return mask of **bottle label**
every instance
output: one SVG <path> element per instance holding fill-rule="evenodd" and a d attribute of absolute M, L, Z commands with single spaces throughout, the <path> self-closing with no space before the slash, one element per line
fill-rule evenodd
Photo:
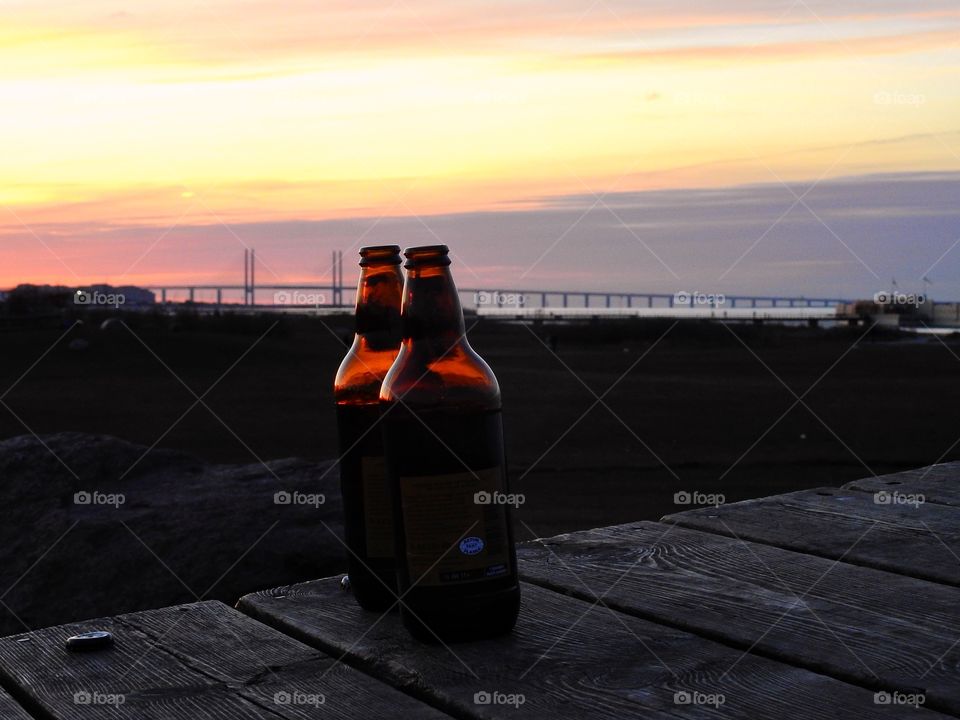
<path fill-rule="evenodd" d="M 361 460 L 361 472 L 363 492 L 366 556 L 372 558 L 394 558 L 394 548 L 392 506 L 388 484 L 385 460 L 384 456 L 364 456 Z"/>
<path fill-rule="evenodd" d="M 411 583 L 420 586 L 441 586 L 478 581 L 507 575 L 511 570 L 506 507 L 489 501 L 504 488 L 502 467 L 493 467 L 464 473 L 400 478 L 407 560 Z"/>

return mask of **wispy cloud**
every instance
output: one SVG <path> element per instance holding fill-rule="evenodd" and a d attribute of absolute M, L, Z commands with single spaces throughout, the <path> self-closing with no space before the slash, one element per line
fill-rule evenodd
<path fill-rule="evenodd" d="M 685 62 L 700 65 L 725 62 L 732 60 L 755 63 L 767 63 L 773 60 L 808 60 L 835 57 L 854 59 L 871 56 L 935 51 L 939 48 L 954 48 L 960 38 L 960 27 L 950 30 L 938 30 L 881 36 L 866 36 L 842 38 L 831 37 L 801 41 L 763 42 L 748 46 L 738 44 L 718 45 L 693 45 L 665 48 L 641 48 L 580 55 L 572 59 L 589 63 Z"/>
<path fill-rule="evenodd" d="M 942 33 L 956 32 L 960 11 L 948 2 L 887 2 L 869 9 L 859 2 L 807 2 L 786 13 L 782 2 L 698 2 L 696 8 L 652 2 L 612 0 L 594 4 L 576 0 L 462 0 L 453 4 L 447 0 L 371 0 L 276 3 L 254 0 L 239 5 L 231 0 L 209 0 L 199 3 L 183 0 L 134 4 L 109 0 L 90 0 L 84 3 L 8 3 L 1 7 L 0 55 L 21 54 L 21 62 L 1 72 L 30 71 L 64 75 L 119 68 L 121 56 L 143 74 L 170 77 L 206 66 L 204 78 L 253 77 L 314 71 L 342 61 L 371 62 L 393 58 L 477 55 L 528 58 L 566 57 L 695 59 L 700 52 L 709 60 L 749 48 L 751 57 L 836 53 L 840 44 L 868 52 L 903 52 L 923 46 L 925 39 L 940 42 Z M 75 62 L 57 63 L 59 52 L 67 52 Z"/>

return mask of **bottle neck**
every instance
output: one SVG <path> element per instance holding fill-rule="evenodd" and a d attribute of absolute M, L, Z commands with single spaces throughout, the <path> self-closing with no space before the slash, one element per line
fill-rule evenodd
<path fill-rule="evenodd" d="M 455 342 L 465 334 L 465 325 L 458 292 L 450 271 L 449 266 L 429 266 L 409 268 L 404 290 L 403 307 L 403 336 L 404 342 L 439 339 Z"/>
<path fill-rule="evenodd" d="M 403 279 L 399 265 L 393 264 L 363 266 L 358 284 L 355 316 L 357 337 L 362 345 L 376 351 L 395 349 L 399 347 L 401 340 L 400 308 L 403 290 Z"/>

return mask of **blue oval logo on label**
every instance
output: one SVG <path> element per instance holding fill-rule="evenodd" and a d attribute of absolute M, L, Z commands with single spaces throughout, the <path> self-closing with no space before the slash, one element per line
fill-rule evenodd
<path fill-rule="evenodd" d="M 475 555 L 482 551 L 484 547 L 484 542 L 481 538 L 473 536 L 474 537 L 467 537 L 460 541 L 459 546 L 461 553 L 468 555 Z"/>

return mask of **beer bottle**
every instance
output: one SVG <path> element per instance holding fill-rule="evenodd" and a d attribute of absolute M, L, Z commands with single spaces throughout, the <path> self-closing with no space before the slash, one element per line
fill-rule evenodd
<path fill-rule="evenodd" d="M 467 342 L 460 300 L 449 267 L 448 247 L 440 245 L 408 249 L 402 313 L 403 343 L 380 392 L 389 481 L 393 495 L 398 577 L 403 622 L 415 637 L 428 642 L 478 639 L 509 632 L 516 621 L 520 599 L 513 534 L 506 500 L 507 482 L 501 415 L 501 395 L 495 375 Z"/>
<path fill-rule="evenodd" d="M 379 393 L 383 379 L 396 356 L 401 342 L 400 310 L 403 284 L 399 246 L 362 247 L 360 263 L 361 272 L 357 290 L 355 338 L 337 373 L 334 386 L 340 453 L 339 463 L 349 577 L 353 593 L 359 605 L 370 610 L 385 610 L 396 602 L 396 581 L 392 501 L 387 482 L 380 420 Z"/>

